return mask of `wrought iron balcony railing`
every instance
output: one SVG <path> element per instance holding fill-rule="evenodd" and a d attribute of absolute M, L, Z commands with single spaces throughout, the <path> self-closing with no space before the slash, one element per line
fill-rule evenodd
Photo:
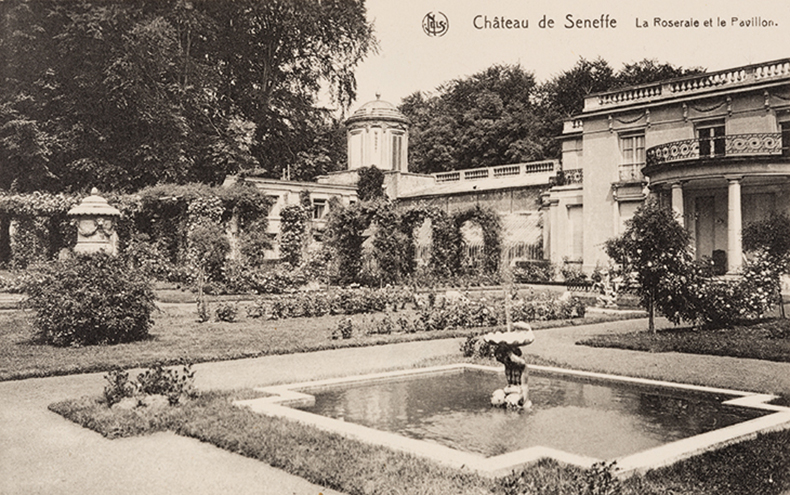
<path fill-rule="evenodd" d="M 765 156 L 782 155 L 782 133 L 756 133 L 752 134 L 738 134 L 670 142 L 646 149 L 647 166 L 667 163 L 691 160 L 710 159 L 738 156 Z"/>

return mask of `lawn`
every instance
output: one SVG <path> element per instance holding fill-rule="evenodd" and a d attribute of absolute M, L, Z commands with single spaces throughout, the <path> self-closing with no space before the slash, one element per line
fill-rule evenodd
<path fill-rule="evenodd" d="M 570 495 L 585 494 L 642 495 L 674 493 L 679 494 L 747 494 L 776 495 L 790 488 L 790 430 L 770 433 L 683 461 L 678 464 L 621 480 L 612 477 L 608 465 L 587 471 L 544 459 L 531 467 L 496 480 L 438 465 L 422 458 L 372 445 L 285 419 L 262 415 L 231 405 L 234 398 L 252 398 L 254 391 L 243 390 L 203 392 L 179 405 L 160 410 L 139 409 L 131 410 L 110 409 L 96 397 L 85 397 L 50 405 L 51 410 L 111 438 L 139 435 L 155 431 L 170 430 L 182 435 L 196 438 L 233 452 L 265 462 L 316 483 L 351 494 L 386 493 L 419 493 L 424 495 L 465 494 L 519 495 L 524 493 Z"/>
<path fill-rule="evenodd" d="M 29 321 L 32 315 L 23 311 L 0 311 L 0 380 L 6 380 L 110 370 L 115 367 L 128 368 L 149 366 L 156 363 L 170 364 L 187 361 L 192 363 L 225 360 L 344 347 L 377 345 L 388 343 L 466 336 L 485 332 L 480 328 L 394 334 L 376 334 L 368 335 L 355 331 L 349 339 L 331 339 L 332 333 L 345 316 L 327 316 L 312 318 L 296 318 L 272 321 L 245 317 L 244 303 L 240 303 L 239 321 L 198 323 L 195 304 L 160 304 L 161 310 L 154 313 L 154 323 L 149 340 L 111 346 L 57 347 L 34 343 L 34 330 Z M 535 329 L 600 322 L 618 318 L 606 315 L 594 314 L 584 318 L 539 322 L 535 322 Z M 355 315 L 351 317 L 355 324 L 384 317 L 383 312 L 371 315 Z M 390 316 L 412 315 L 407 311 L 395 313 Z"/>
<path fill-rule="evenodd" d="M 53 404 L 50 409 L 109 437 L 138 435 L 160 430 L 170 430 L 270 464 L 314 482 L 352 494 L 376 493 L 385 486 L 393 493 L 512 495 L 526 493 L 552 493 L 561 494 L 608 493 L 626 495 L 675 493 L 778 494 L 790 489 L 790 431 L 772 433 L 684 461 L 674 466 L 624 480 L 613 480 L 606 469 L 586 471 L 545 460 L 528 469 L 497 481 L 439 466 L 423 459 L 366 444 L 281 419 L 264 416 L 231 406 L 232 399 L 253 395 L 252 391 L 204 391 L 195 398 L 163 411 L 111 411 L 94 396 Z M 356 331 L 349 340 L 330 338 L 342 315 L 269 321 L 241 316 L 240 321 L 197 323 L 194 305 L 162 304 L 149 340 L 132 344 L 75 348 L 59 348 L 32 343 L 33 330 L 24 311 L 0 312 L 0 379 L 107 370 L 113 367 L 144 367 L 158 362 L 171 363 L 183 360 L 198 362 L 340 347 L 375 345 L 380 343 L 474 335 L 488 330 L 482 328 L 402 334 L 367 335 Z M 534 323 L 536 329 L 604 321 L 613 317 L 597 314 L 581 319 Z M 764 325 L 748 328 L 775 337 L 784 330 Z M 384 316 L 380 314 L 352 316 L 356 323 Z M 659 335 L 680 334 L 684 331 L 669 330 Z"/>
<path fill-rule="evenodd" d="M 687 327 L 663 329 L 654 334 L 646 332 L 601 335 L 580 341 L 577 344 L 595 347 L 606 347 L 649 352 L 675 352 L 748 358 L 780 362 L 790 362 L 790 320 L 772 319 L 721 329 L 698 329 Z"/>

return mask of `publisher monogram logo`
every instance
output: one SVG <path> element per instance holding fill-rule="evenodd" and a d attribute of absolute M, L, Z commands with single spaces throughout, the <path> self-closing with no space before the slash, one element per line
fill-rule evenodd
<path fill-rule="evenodd" d="M 433 37 L 441 37 L 449 30 L 449 22 L 446 16 L 442 13 L 437 11 L 438 12 L 430 12 L 424 16 L 422 23 L 422 27 L 426 35 Z"/>

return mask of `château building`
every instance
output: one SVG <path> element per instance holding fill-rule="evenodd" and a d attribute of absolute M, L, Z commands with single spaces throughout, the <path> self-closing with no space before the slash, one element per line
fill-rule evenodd
<path fill-rule="evenodd" d="M 449 213 L 477 205 L 498 211 L 504 227 L 505 259 L 545 259 L 555 263 L 574 264 L 588 273 L 611 263 L 604 251 L 604 241 L 620 234 L 639 206 L 651 195 L 673 208 L 692 236 L 696 258 L 711 258 L 721 273 L 737 271 L 743 260 L 741 233 L 743 226 L 777 212 L 790 212 L 790 58 L 588 95 L 582 113 L 565 122 L 561 138 L 562 159 L 429 174 L 411 173 L 408 164 L 409 121 L 394 105 L 378 98 L 363 105 L 347 119 L 348 169 L 319 177 L 316 183 L 250 178 L 276 200 L 269 219 L 270 234 L 276 239 L 279 231 L 279 212 L 285 205 L 298 203 L 300 192 L 309 191 L 313 209 L 313 231 L 320 235 L 332 196 L 345 204 L 356 203 L 357 169 L 374 165 L 384 172 L 386 194 L 405 207 L 420 203 L 441 207 Z M 466 229 L 467 244 L 483 244 L 478 231 Z M 417 243 L 430 243 L 426 228 Z"/>
<path fill-rule="evenodd" d="M 542 258 L 542 238 L 540 204 L 541 195 L 547 192 L 559 167 L 559 161 L 551 160 L 432 174 L 420 174 L 408 171 L 408 156 L 409 121 L 394 105 L 381 99 L 377 95 L 376 99 L 364 104 L 347 119 L 348 160 L 346 169 L 318 177 L 316 182 L 277 180 L 252 177 L 246 179 L 265 191 L 275 201 L 269 215 L 268 231 L 274 240 L 274 248 L 267 256 L 278 258 L 277 242 L 280 229 L 280 212 L 285 206 L 299 204 L 302 191 L 309 192 L 313 213 L 312 232 L 319 238 L 324 228 L 331 198 L 336 197 L 344 206 L 357 202 L 356 187 L 359 168 L 375 166 L 383 172 L 385 193 L 404 207 L 421 203 L 442 208 L 449 213 L 477 205 L 494 209 L 500 214 L 503 224 L 505 254 L 507 258 Z M 482 238 L 477 230 L 472 228 L 465 231 L 469 244 L 482 246 Z M 426 247 L 430 241 L 427 227 L 423 228 L 417 242 Z"/>
<path fill-rule="evenodd" d="M 697 259 L 711 258 L 721 273 L 737 271 L 743 260 L 741 232 L 744 225 L 765 218 L 773 212 L 790 212 L 790 58 L 589 95 L 586 99 L 582 113 L 565 123 L 561 138 L 563 171 L 557 184 L 543 197 L 544 227 L 544 251 L 552 261 L 567 259 L 581 263 L 587 272 L 609 263 L 603 247 L 606 240 L 621 233 L 627 221 L 648 195 L 654 195 L 663 203 L 671 206 L 691 235 Z"/>

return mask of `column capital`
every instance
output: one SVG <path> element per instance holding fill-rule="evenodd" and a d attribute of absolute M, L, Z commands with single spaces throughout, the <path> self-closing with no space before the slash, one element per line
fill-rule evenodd
<path fill-rule="evenodd" d="M 740 182 L 745 177 L 742 175 L 724 175 L 724 177 L 727 181 L 732 182 Z"/>

